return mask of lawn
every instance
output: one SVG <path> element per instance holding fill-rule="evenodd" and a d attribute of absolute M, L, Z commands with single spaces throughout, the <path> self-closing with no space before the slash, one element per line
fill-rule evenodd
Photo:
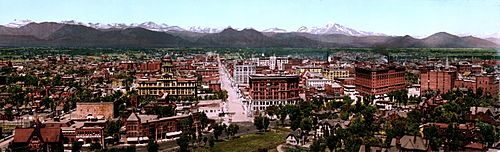
<path fill-rule="evenodd" d="M 276 151 L 276 147 L 281 144 L 285 142 L 286 137 L 290 131 L 286 129 L 280 129 L 258 134 L 250 134 L 241 136 L 238 138 L 227 141 L 220 142 L 216 142 L 214 147 L 208 150 L 215 152 L 252 152 L 256 151 L 260 148 L 266 148 L 270 151 Z"/>

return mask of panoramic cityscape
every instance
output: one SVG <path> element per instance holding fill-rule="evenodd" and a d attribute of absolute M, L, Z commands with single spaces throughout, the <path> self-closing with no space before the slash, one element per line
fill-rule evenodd
<path fill-rule="evenodd" d="M 124 0 L 26 1 L 0 1 L 0 62 L 0 152 L 85 152 L 89 151 L 106 152 L 322 152 L 330 151 L 357 152 L 444 151 L 500 151 L 500 1 L 438 0 L 411 1 L 407 0 L 354 1 L 330 0 L 210 1 L 206 0 L 168 1 L 148 0 L 144 1 Z"/>

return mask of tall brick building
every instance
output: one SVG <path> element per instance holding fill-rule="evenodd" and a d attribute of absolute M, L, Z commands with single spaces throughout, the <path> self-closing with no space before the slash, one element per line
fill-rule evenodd
<path fill-rule="evenodd" d="M 458 88 L 469 89 L 475 92 L 480 88 L 482 89 L 483 95 L 489 94 L 493 96 L 497 95 L 499 92 L 499 81 L 495 80 L 495 76 L 491 75 L 480 75 L 466 78 L 462 78 L 455 80 L 455 84 L 454 87 Z"/>
<path fill-rule="evenodd" d="M 381 95 L 391 93 L 389 92 L 405 89 L 405 77 L 404 79 L 405 72 L 405 68 L 397 66 L 389 66 L 385 67 L 382 66 L 378 67 L 356 67 L 355 70 L 356 77 L 355 81 L 356 89 L 360 94 L 364 96 L 369 95 Z"/>
<path fill-rule="evenodd" d="M 295 104 L 299 97 L 299 75 L 270 75 L 256 74 L 254 75 L 250 75 L 249 80 L 251 103 L 252 110 L 256 111 L 259 110 L 261 111 L 272 105 L 278 105 Z"/>
<path fill-rule="evenodd" d="M 420 75 L 421 81 L 420 80 L 421 92 L 424 93 L 431 90 L 436 91 L 437 91 L 441 94 L 446 93 L 454 88 L 455 84 L 455 79 L 456 81 L 457 76 L 455 71 L 447 70 L 422 70 Z"/>

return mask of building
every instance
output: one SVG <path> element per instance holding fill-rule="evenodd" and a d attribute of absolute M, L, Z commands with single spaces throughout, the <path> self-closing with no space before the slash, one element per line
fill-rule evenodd
<path fill-rule="evenodd" d="M 299 98 L 299 75 L 268 75 L 256 74 L 254 75 L 250 75 L 249 83 L 250 105 L 252 110 L 257 111 L 261 111 L 272 105 L 278 105 L 295 104 Z"/>
<path fill-rule="evenodd" d="M 195 78 L 182 78 L 178 77 L 176 78 L 170 74 L 166 74 L 159 78 L 143 78 L 138 80 L 138 87 L 137 87 L 139 95 L 152 95 L 159 96 L 165 93 L 169 93 L 169 96 L 186 97 L 191 96 L 196 97 L 197 79 Z"/>
<path fill-rule="evenodd" d="M 150 136 L 156 141 L 161 141 L 174 140 L 180 136 L 184 128 L 190 126 L 183 126 L 182 121 L 191 118 L 193 121 L 192 127 L 199 131 L 199 122 L 198 117 L 196 112 L 190 115 L 174 116 L 170 117 L 158 118 L 157 115 L 145 115 L 133 113 L 126 119 L 126 139 L 127 144 L 148 143 Z"/>
<path fill-rule="evenodd" d="M 114 106 L 113 102 L 78 102 L 76 106 L 76 110 L 74 114 L 72 114 L 72 119 L 87 119 L 91 118 L 104 119 L 112 119 L 113 117 Z"/>
<path fill-rule="evenodd" d="M 475 92 L 479 89 L 481 89 L 483 93 L 483 95 L 487 95 L 488 94 L 492 96 L 496 96 L 499 92 L 499 81 L 495 79 L 495 76 L 491 75 L 478 75 L 476 76 L 466 77 L 462 77 L 458 78 L 455 82 L 455 86 L 453 87 L 464 89 L 469 89 Z"/>
<path fill-rule="evenodd" d="M 326 84 L 330 83 L 332 82 L 328 79 L 324 78 L 310 78 L 306 80 L 306 85 L 307 87 L 320 88 L 324 88 Z"/>
<path fill-rule="evenodd" d="M 420 74 L 420 80 L 421 78 L 420 85 L 421 89 L 419 90 L 423 93 L 427 92 L 428 91 L 436 91 L 440 93 L 441 94 L 446 93 L 454 88 L 455 84 L 455 81 L 457 77 L 455 71 L 445 70 L 422 70 Z"/>
<path fill-rule="evenodd" d="M 355 81 L 356 89 L 360 94 L 364 96 L 369 95 L 382 95 L 387 94 L 394 91 L 406 89 L 405 84 L 405 68 L 403 67 L 390 66 L 386 67 L 382 67 L 355 67 L 355 75 L 356 73 Z"/>
<path fill-rule="evenodd" d="M 331 81 L 335 81 L 336 78 L 345 78 L 349 77 L 349 70 L 338 68 L 323 68 L 322 71 L 323 76 L 327 79 Z"/>
<path fill-rule="evenodd" d="M 46 127 L 42 124 L 38 124 L 34 126 L 27 128 L 16 128 L 12 143 L 13 151 L 49 151 L 60 152 L 64 151 L 62 142 L 63 140 L 61 129 L 56 127 Z"/>
<path fill-rule="evenodd" d="M 234 67 L 234 71 L 233 75 L 234 83 L 238 85 L 248 85 L 249 77 L 249 75 L 256 74 L 256 65 L 252 63 L 235 63 Z"/>
<path fill-rule="evenodd" d="M 270 56 L 272 57 L 264 58 L 252 58 L 251 60 L 259 66 L 265 66 L 269 67 L 269 69 L 273 70 L 277 70 L 281 71 L 285 69 L 285 65 L 289 63 L 289 58 L 287 57 L 282 57 Z"/>

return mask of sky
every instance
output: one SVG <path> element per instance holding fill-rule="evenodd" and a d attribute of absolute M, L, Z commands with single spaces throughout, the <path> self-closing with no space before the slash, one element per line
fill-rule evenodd
<path fill-rule="evenodd" d="M 149 21 L 184 27 L 196 26 L 209 27 L 225 27 L 246 28 L 250 27 L 260 30 L 276 27 L 295 32 L 300 26 L 315 27 L 320 27 L 330 23 L 337 23 L 358 30 L 381 33 L 392 35 L 401 35 L 424 36 L 439 32 L 446 32 L 463 35 L 486 35 L 500 32 L 500 0 L 0 0 L 0 24 L 6 24 L 18 20 L 29 19 L 37 22 L 74 20 L 86 23 L 140 23 Z"/>

